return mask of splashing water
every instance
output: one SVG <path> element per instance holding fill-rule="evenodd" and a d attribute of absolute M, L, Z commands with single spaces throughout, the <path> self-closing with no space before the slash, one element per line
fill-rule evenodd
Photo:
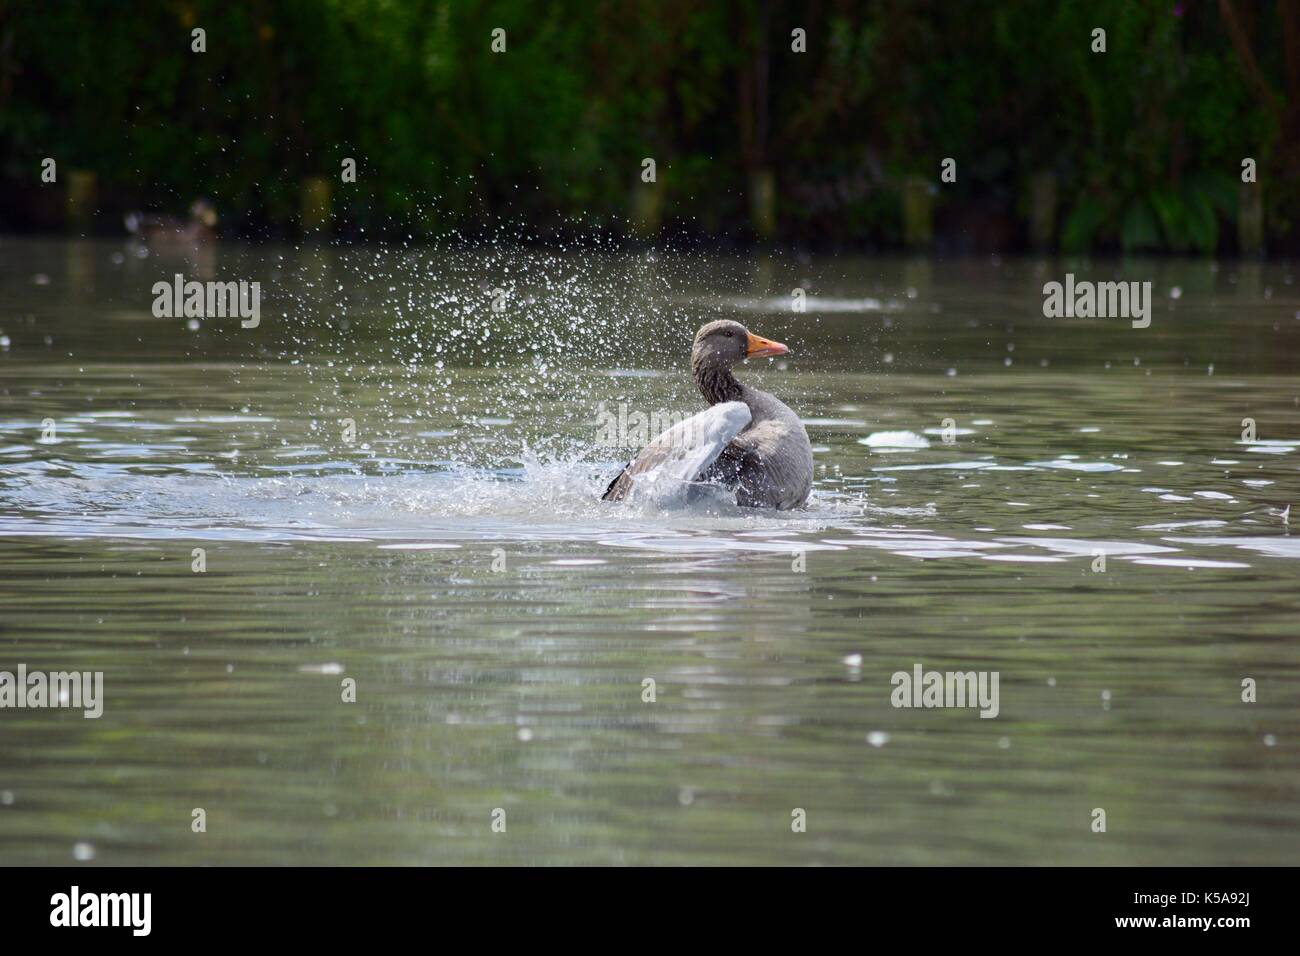
<path fill-rule="evenodd" d="M 1026 863 L 1052 845 L 1064 862 L 1185 864 L 1290 862 L 1300 814 L 1275 795 L 1295 789 L 1296 675 L 1291 647 L 1300 551 L 1287 508 L 1299 495 L 1295 409 L 1300 323 L 1275 321 L 1298 308 L 1286 266 L 1241 267 L 1232 288 L 1187 262 L 1150 265 L 1180 287 L 1177 334 L 1081 320 L 1065 327 L 1042 319 L 1039 263 L 930 265 L 890 260 L 521 250 L 503 240 L 481 248 L 215 247 L 206 263 L 127 254 L 111 243 L 10 244 L 0 258 L 0 614 L 12 660 L 106 670 L 108 733 L 34 711 L 11 712 L 0 827 L 7 862 L 65 862 L 84 843 L 101 863 L 194 863 L 184 814 L 221 789 L 232 826 L 203 850 L 205 863 L 501 862 L 788 862 L 790 807 L 812 806 L 808 863 Z M 792 346 L 791 355 L 737 370 L 804 416 L 815 449 L 815 486 L 806 510 L 761 513 L 720 501 L 601 503 L 599 495 L 664 414 L 700 410 L 685 364 L 695 328 L 722 314 Z M 917 663 L 1001 671 L 1004 703 L 996 721 L 893 710 L 888 674 Z M 263 281 L 262 328 L 153 319 L 148 286 L 173 271 Z M 1078 817 L 1080 778 L 1100 803 L 1119 794 L 1126 816 L 1124 843 L 1097 840 Z M 512 806 L 510 841 L 479 837 L 487 794 Z M 1244 675 L 1269 679 L 1257 703 L 1240 703 Z M 359 704 L 339 706 L 339 681 L 356 678 Z M 792 288 L 808 289 L 809 312 L 788 312 Z M 104 820 L 105 794 L 136 816 Z M 619 435 L 601 432 L 601 407 L 617 411 Z M 640 700 L 646 678 L 659 681 L 658 704 Z"/>

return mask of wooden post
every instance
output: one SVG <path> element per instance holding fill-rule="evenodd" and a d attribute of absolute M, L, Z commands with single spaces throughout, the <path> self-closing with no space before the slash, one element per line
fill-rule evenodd
<path fill-rule="evenodd" d="M 304 234 L 318 233 L 327 230 L 331 217 L 331 183 L 327 178 L 318 176 L 304 177 L 301 181 L 301 218 L 302 230 Z"/>
<path fill-rule="evenodd" d="M 83 234 L 89 230 L 97 207 L 97 178 L 94 172 L 82 170 L 69 170 L 65 210 L 68 227 Z"/>
<path fill-rule="evenodd" d="M 770 169 L 761 169 L 753 172 L 750 177 L 750 206 L 751 224 L 756 234 L 761 240 L 768 241 L 775 237 L 777 229 L 776 208 L 776 186 L 774 172 Z"/>
<path fill-rule="evenodd" d="M 1239 207 L 1237 227 L 1239 252 L 1241 256 L 1262 256 L 1264 252 L 1264 214 L 1262 198 L 1261 185 L 1257 183 L 1242 183 L 1239 192 Z"/>
<path fill-rule="evenodd" d="M 1057 195 L 1057 182 L 1055 174 L 1051 172 L 1040 172 L 1032 177 L 1030 187 L 1030 240 L 1032 248 L 1039 252 L 1050 251 L 1055 243 Z"/>
<path fill-rule="evenodd" d="M 644 238 L 652 237 L 659 229 L 662 221 L 663 207 L 663 190 L 658 182 L 643 182 L 638 178 L 631 195 L 631 226 L 634 233 Z"/>
<path fill-rule="evenodd" d="M 902 191 L 902 210 L 904 241 L 909 248 L 925 248 L 931 244 L 933 237 L 933 205 L 929 182 L 922 177 L 913 174 L 904 181 Z"/>

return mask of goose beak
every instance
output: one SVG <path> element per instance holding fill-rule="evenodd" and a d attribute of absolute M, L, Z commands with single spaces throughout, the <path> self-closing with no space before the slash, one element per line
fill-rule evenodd
<path fill-rule="evenodd" d="M 789 351 L 788 347 L 781 343 L 748 333 L 746 357 L 751 358 L 770 357 L 782 355 Z"/>

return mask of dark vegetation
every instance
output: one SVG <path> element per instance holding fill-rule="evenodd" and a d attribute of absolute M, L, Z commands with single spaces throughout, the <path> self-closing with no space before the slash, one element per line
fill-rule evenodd
<path fill-rule="evenodd" d="M 1029 248 L 1179 252 L 1299 251 L 1293 228 L 1300 211 L 1300 0 L 910 0 L 624 0 L 130 0 L 0 0 L 0 228 L 11 231 L 74 228 L 112 234 L 133 207 L 182 214 L 197 195 L 213 199 L 225 236 L 297 236 L 318 216 L 326 230 L 350 238 L 463 235 L 674 234 L 732 242 L 762 240 L 871 249 L 910 245 L 956 251 Z M 1258 163 L 1258 183 L 1243 187 L 1240 169 L 1246 156 Z M 58 182 L 41 184 L 44 157 L 57 159 Z M 944 157 L 957 160 L 957 182 L 939 182 Z M 339 179 L 346 156 L 358 163 L 355 184 Z M 206 30 L 206 53 L 190 51 L 195 27 Z M 491 52 L 493 29 L 506 30 L 506 53 Z M 656 183 L 642 182 L 642 160 L 656 160 Z M 1106 53 L 1091 51 L 1096 27 L 1106 29 Z M 806 30 L 806 53 L 791 51 L 795 28 Z"/>

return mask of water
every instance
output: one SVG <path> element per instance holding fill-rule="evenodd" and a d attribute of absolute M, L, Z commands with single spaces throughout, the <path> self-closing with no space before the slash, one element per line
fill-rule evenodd
<path fill-rule="evenodd" d="M 0 240 L 0 669 L 103 671 L 105 711 L 0 710 L 0 864 L 38 863 L 868 863 L 1285 864 L 1297 858 L 1300 543 L 1283 511 L 1300 497 L 1300 297 L 1293 264 L 976 261 L 936 264 L 895 259 L 690 256 L 557 251 L 218 246 L 197 254 L 150 254 L 121 244 Z M 596 500 L 630 450 L 603 444 L 596 417 L 697 411 L 684 360 L 695 327 L 722 314 L 792 346 L 791 356 L 738 370 L 804 415 L 816 450 L 816 490 L 805 512 L 763 515 L 724 505 L 617 507 Z M 1154 279 L 1154 322 L 1043 318 L 1041 285 L 1065 274 Z M 153 318 L 151 287 L 173 275 L 262 281 L 261 325 Z M 1000 712 L 892 708 L 890 676 L 915 666 L 1000 673 Z M 793 288 L 807 289 L 808 312 L 789 311 Z M 1095 807 L 1107 811 L 1107 833 L 1091 832 Z M 1241 701 L 1244 678 L 1257 681 L 1257 702 Z M 807 833 L 791 832 L 793 810 L 806 811 Z"/>

